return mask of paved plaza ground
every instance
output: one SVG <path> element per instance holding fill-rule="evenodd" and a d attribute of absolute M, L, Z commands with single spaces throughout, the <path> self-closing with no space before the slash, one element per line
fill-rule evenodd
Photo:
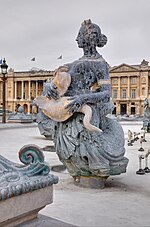
<path fill-rule="evenodd" d="M 139 152 L 140 144 L 139 140 L 134 143 L 131 147 L 127 146 L 127 133 L 128 129 L 137 132 L 141 132 L 142 122 L 128 121 L 124 122 L 120 122 L 125 133 L 125 137 L 126 157 L 130 159 L 126 173 L 121 175 L 110 177 L 108 178 L 106 187 L 103 189 L 94 189 L 82 188 L 75 186 L 72 179 L 67 172 L 61 173 L 55 172 L 51 172 L 59 177 L 59 183 L 54 186 L 54 202 L 40 211 L 39 219 L 35 220 L 30 223 L 25 224 L 20 226 L 27 227 L 39 226 L 46 227 L 54 226 L 58 227 L 80 226 L 101 227 L 133 227 L 131 226 L 141 227 L 150 226 L 150 173 L 143 175 L 137 175 L 136 172 L 139 168 L 138 161 L 138 156 L 141 154 L 145 154 L 150 147 L 150 134 L 146 133 L 146 138 L 147 142 L 143 143 L 144 152 Z M 36 144 L 42 148 L 53 144 L 52 141 L 47 140 L 45 137 L 41 136 L 36 123 L 26 124 L 0 124 L 0 154 L 12 161 L 20 163 L 18 156 L 18 151 L 23 145 L 30 144 Z M 54 165 L 60 164 L 57 156 L 55 152 L 44 151 L 46 160 L 51 166 Z"/>

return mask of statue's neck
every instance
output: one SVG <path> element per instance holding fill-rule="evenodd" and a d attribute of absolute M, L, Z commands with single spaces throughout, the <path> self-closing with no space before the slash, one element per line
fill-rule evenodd
<path fill-rule="evenodd" d="M 100 56 L 100 55 L 97 51 L 95 47 L 89 46 L 88 47 L 84 47 L 83 49 L 84 55 L 83 57 L 92 58 L 99 58 Z"/>

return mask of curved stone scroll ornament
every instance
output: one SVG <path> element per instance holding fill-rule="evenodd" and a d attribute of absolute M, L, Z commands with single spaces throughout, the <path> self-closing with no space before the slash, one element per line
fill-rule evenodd
<path fill-rule="evenodd" d="M 30 144 L 22 147 L 19 152 L 19 157 L 20 161 L 24 164 L 17 164 L 12 162 L 0 155 L 0 200 L 4 200 L 9 198 L 15 196 L 42 188 L 58 183 L 58 177 L 55 176 L 51 174 L 49 174 L 50 170 L 50 168 L 48 164 L 44 161 L 44 157 L 43 153 L 38 146 Z"/>

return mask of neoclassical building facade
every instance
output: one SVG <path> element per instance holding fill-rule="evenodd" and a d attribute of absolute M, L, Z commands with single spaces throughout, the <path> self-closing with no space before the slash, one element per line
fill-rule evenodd
<path fill-rule="evenodd" d="M 109 71 L 110 73 L 111 87 L 112 99 L 115 105 L 114 114 L 119 115 L 127 114 L 128 115 L 135 114 L 139 115 L 143 115 L 144 111 L 144 99 L 149 96 L 150 90 L 150 67 L 147 61 L 143 60 L 140 65 L 134 65 L 122 64 L 118 66 L 112 67 L 111 67 Z"/>
<path fill-rule="evenodd" d="M 145 99 L 150 93 L 150 67 L 147 61 L 143 60 L 140 65 L 134 65 L 122 64 L 118 66 L 111 67 L 109 68 L 111 87 L 111 94 L 115 107 L 113 113 L 117 115 L 127 114 L 128 115 L 134 114 L 143 115 L 144 111 L 144 107 L 143 104 Z M 32 113 L 32 107 L 33 99 L 38 96 L 42 94 L 44 84 L 47 80 L 51 81 L 54 75 L 54 71 L 35 71 L 35 70 L 20 72 L 16 72 L 10 68 L 7 75 L 6 86 L 6 108 L 14 113 L 20 105 L 23 106 L 26 113 Z M 2 80 L 0 79 L 0 108 L 2 108 Z M 0 74 L 0 78 L 3 76 Z"/>
<path fill-rule="evenodd" d="M 47 79 L 50 80 L 53 78 L 53 71 L 34 71 L 34 70 L 22 72 L 15 72 L 14 70 L 10 69 L 8 72 L 7 76 L 6 85 L 6 109 L 10 110 L 14 113 L 20 105 L 23 106 L 26 113 L 31 113 L 32 111 L 32 105 L 33 99 L 41 94 L 43 90 L 44 83 L 45 83 Z M 0 108 L 2 108 L 2 97 L 3 93 L 2 88 L 2 81 L 0 78 Z"/>

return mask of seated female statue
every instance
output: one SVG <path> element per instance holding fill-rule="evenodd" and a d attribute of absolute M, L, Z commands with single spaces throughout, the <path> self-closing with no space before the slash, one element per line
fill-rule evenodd
<path fill-rule="evenodd" d="M 56 122 L 46 117 L 42 119 L 42 123 L 46 122 L 45 127 L 52 133 L 54 140 L 55 148 L 60 160 L 67 168 L 69 172 L 73 177 L 82 176 L 92 176 L 107 177 L 110 175 L 120 174 L 126 171 L 126 167 L 128 162 L 128 159 L 124 157 L 125 150 L 124 145 L 124 134 L 121 126 L 115 121 L 107 117 L 110 112 L 111 114 L 114 107 L 110 97 L 110 83 L 108 65 L 101 55 L 97 52 L 96 47 L 103 47 L 107 42 L 107 37 L 101 33 L 99 26 L 91 22 L 91 20 L 87 20 L 82 23 L 76 40 L 79 47 L 83 49 L 84 55 L 80 59 L 66 65 L 68 68 L 68 72 L 71 78 L 71 82 L 67 90 L 63 95 L 71 100 L 65 107 L 69 112 L 73 114 L 70 118 L 62 122 Z M 92 110 L 92 115 L 91 124 L 100 129 L 101 130 L 91 132 L 84 126 L 83 121 L 84 115 L 80 111 L 86 103 Z M 48 97 L 57 100 L 59 97 L 57 89 L 52 80 L 52 82 L 46 84 L 44 93 Z M 96 84 L 96 89 L 92 89 L 95 84 Z"/>

